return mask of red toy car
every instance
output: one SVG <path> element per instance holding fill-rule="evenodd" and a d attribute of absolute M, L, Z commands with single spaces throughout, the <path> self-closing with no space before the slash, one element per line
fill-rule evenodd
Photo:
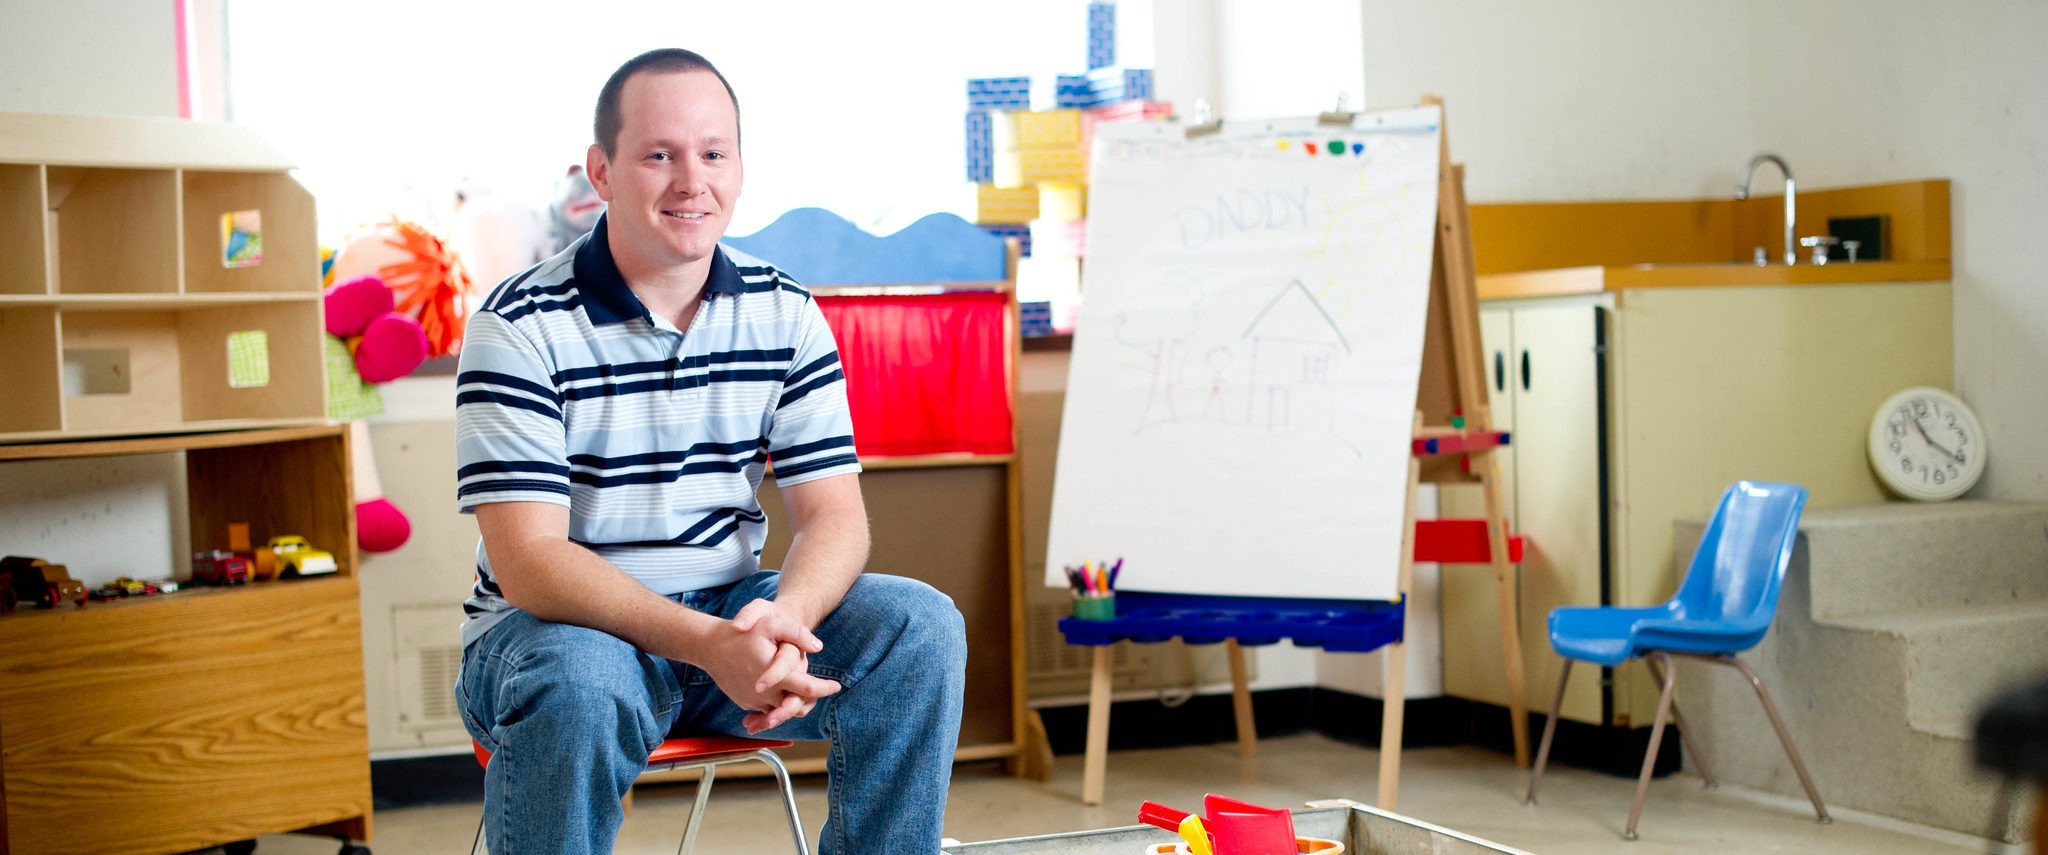
<path fill-rule="evenodd" d="M 194 554 L 193 581 L 200 584 L 221 585 L 235 585 L 250 582 L 251 570 L 248 559 L 227 550 L 210 550 Z"/>

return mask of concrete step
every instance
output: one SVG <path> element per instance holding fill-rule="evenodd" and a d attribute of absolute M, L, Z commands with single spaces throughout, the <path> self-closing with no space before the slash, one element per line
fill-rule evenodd
<path fill-rule="evenodd" d="M 1813 582 L 1812 617 L 1824 620 L 1871 614 L 2048 599 L 2048 502 L 1959 501 L 1944 503 L 1893 502 L 1880 505 L 1807 510 L 1801 517 Z M 1680 552 L 1689 561 L 1690 549 Z"/>
<path fill-rule="evenodd" d="M 1917 731 L 1960 740 L 1971 739 L 1982 704 L 2001 690 L 2038 676 L 2048 665 L 2048 600 L 1927 610 L 1902 614 L 1861 616 L 1831 622 L 1841 628 L 1896 637 L 1904 641 L 1906 723 Z"/>

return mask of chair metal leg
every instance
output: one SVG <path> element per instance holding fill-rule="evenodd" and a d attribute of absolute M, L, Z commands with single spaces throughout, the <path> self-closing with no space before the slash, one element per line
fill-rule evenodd
<path fill-rule="evenodd" d="M 715 781 L 717 763 L 701 765 L 694 801 L 677 855 L 687 855 L 693 849 L 707 805 L 710 792 Z"/>
<path fill-rule="evenodd" d="M 1551 747 L 1563 695 L 1574 660 L 1566 658 L 1563 662 L 1538 752 L 1534 765 L 1528 789 L 1524 800 L 1524 804 L 1535 804 L 1538 785 L 1546 767 L 1548 754 Z"/>
<path fill-rule="evenodd" d="M 1697 748 L 1692 731 L 1681 711 L 1681 707 L 1674 698 L 1671 709 L 1672 716 L 1677 727 L 1685 752 L 1692 757 L 1704 780 L 1704 786 L 1710 788 L 1716 787 L 1717 783 L 1709 761 L 1704 753 Z M 1665 679 L 1665 675 L 1654 659 L 1646 658 L 1645 661 L 1657 682 L 1662 683 Z"/>
<path fill-rule="evenodd" d="M 485 844 L 484 835 L 484 823 L 481 816 L 472 850 L 472 855 L 488 855 Z"/>
<path fill-rule="evenodd" d="M 1734 656 L 1730 655 L 1721 658 L 1741 671 L 1754 688 L 1780 741 L 1788 756 L 1815 810 L 1819 822 L 1828 824 L 1832 821 L 1821 798 L 1776 709 L 1761 680 L 1749 666 Z"/>
<path fill-rule="evenodd" d="M 1667 718 L 1671 708 L 1673 691 L 1675 684 L 1675 670 L 1670 667 L 1668 655 L 1660 651 L 1649 654 L 1663 660 L 1666 668 L 1659 704 L 1635 795 L 1623 838 L 1631 841 L 1638 839 L 1636 828 L 1645 799 Z"/>

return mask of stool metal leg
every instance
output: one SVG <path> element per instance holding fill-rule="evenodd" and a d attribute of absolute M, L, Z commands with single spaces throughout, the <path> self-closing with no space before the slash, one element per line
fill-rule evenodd
<path fill-rule="evenodd" d="M 1572 659 L 1564 658 L 1560 669 L 1558 681 L 1550 711 L 1541 740 L 1524 803 L 1535 804 L 1538 785 L 1546 767 L 1548 754 L 1551 747 L 1562 698 L 1573 663 Z"/>
<path fill-rule="evenodd" d="M 678 850 L 678 855 L 687 855 L 693 848 L 715 779 L 717 763 L 700 766 L 700 778 L 697 785 L 693 807 L 687 822 L 683 838 Z"/>
<path fill-rule="evenodd" d="M 804 829 L 799 816 L 788 771 L 778 756 L 771 751 L 763 750 L 758 753 L 759 758 L 770 767 L 774 774 L 782 794 L 787 819 L 799 855 L 811 855 Z"/>
<path fill-rule="evenodd" d="M 798 855 L 811 855 L 794 796 L 794 790 L 787 768 L 773 751 L 765 748 L 744 754 L 726 756 L 720 759 L 695 765 L 684 762 L 658 767 L 662 770 L 697 768 L 700 774 L 693 805 L 677 855 L 688 855 L 693 849 L 715 780 L 717 767 L 722 764 L 758 760 L 769 766 L 775 777 L 782 796 L 784 809 Z M 487 855 L 484 824 L 480 819 L 471 855 Z"/>

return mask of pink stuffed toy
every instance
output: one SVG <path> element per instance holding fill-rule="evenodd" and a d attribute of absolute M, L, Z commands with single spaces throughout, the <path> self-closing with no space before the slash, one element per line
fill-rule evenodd
<path fill-rule="evenodd" d="M 326 291 L 326 324 L 328 332 L 348 341 L 359 373 L 367 383 L 383 383 L 409 374 L 426 359 L 428 347 L 426 336 L 418 320 L 394 311 L 395 298 L 383 281 L 375 276 L 361 276 L 333 286 Z"/>
<path fill-rule="evenodd" d="M 366 383 L 383 383 L 409 374 L 427 358 L 428 342 L 419 321 L 394 311 L 395 297 L 377 276 L 361 276 L 331 286 L 325 293 L 325 319 L 327 332 L 346 341 L 358 372 Z M 359 548 L 369 553 L 396 550 L 410 537 L 410 522 L 404 513 L 384 497 L 369 447 L 367 422 L 358 418 L 351 424 L 351 436 Z"/>

